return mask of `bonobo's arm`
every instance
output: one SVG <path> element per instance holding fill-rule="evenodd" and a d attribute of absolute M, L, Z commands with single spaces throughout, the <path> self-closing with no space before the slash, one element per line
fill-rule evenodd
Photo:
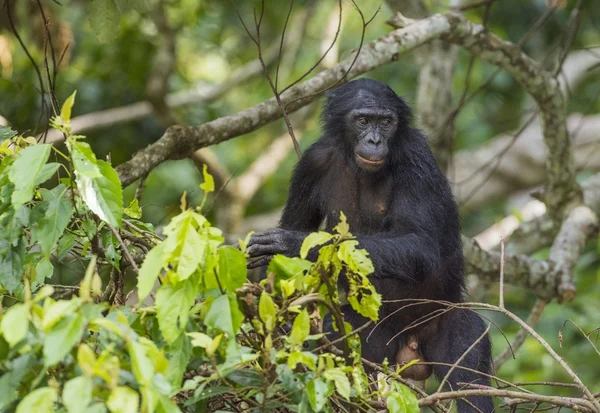
<path fill-rule="evenodd" d="M 280 221 L 279 227 L 255 234 L 251 238 L 246 251 L 250 257 L 262 257 L 248 264 L 248 268 L 255 268 L 266 265 L 275 254 L 282 254 L 288 256 L 298 256 L 303 240 L 309 233 L 317 230 L 323 218 L 320 208 L 319 187 L 322 175 L 319 167 L 320 163 L 318 158 L 324 156 L 313 146 L 307 150 L 295 168 L 290 183 L 288 199 Z"/>

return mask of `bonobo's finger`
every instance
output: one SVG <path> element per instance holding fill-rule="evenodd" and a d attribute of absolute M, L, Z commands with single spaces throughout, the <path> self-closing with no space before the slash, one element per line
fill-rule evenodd
<path fill-rule="evenodd" d="M 270 230 L 252 235 L 248 243 L 248 246 L 255 244 L 261 244 L 273 242 L 280 234 L 281 230 L 279 228 L 274 230 Z"/>
<path fill-rule="evenodd" d="M 268 255 L 261 257 L 254 261 L 250 262 L 247 263 L 247 267 L 248 269 L 252 269 L 264 266 L 268 264 L 273 257 L 273 255 Z"/>
<path fill-rule="evenodd" d="M 273 255 L 284 252 L 283 251 L 280 245 L 273 243 L 267 244 L 255 244 L 250 246 L 246 249 L 246 253 L 247 253 L 249 257 L 256 257 L 266 255 Z"/>

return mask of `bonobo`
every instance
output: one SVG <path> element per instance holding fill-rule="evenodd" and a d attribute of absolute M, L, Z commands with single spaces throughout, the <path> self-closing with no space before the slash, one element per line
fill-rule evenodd
<path fill-rule="evenodd" d="M 361 333 L 362 355 L 368 360 L 380 363 L 386 358 L 391 362 L 403 363 L 417 357 L 432 364 L 414 372 L 418 379 L 428 376 L 431 369 L 440 380 L 449 372 L 452 364 L 462 357 L 460 365 L 451 371 L 446 383 L 454 390 L 468 384 L 490 385 L 488 375 L 491 370 L 491 350 L 489 338 L 484 336 L 485 326 L 480 317 L 471 311 L 456 309 L 448 311 L 441 304 L 406 301 L 410 299 L 441 300 L 460 303 L 464 289 L 463 261 L 458 210 L 449 184 L 437 165 L 423 133 L 411 126 L 411 111 L 407 104 L 386 85 L 370 79 L 360 79 L 348 83 L 328 93 L 322 114 L 323 128 L 322 137 L 305 152 L 294 170 L 288 198 L 279 227 L 254 235 L 251 239 L 247 251 L 251 258 L 259 258 L 249 265 L 255 267 L 265 265 L 274 254 L 297 256 L 304 238 L 325 222 L 326 231 L 333 231 L 342 210 L 360 246 L 368 251 L 376 271 L 369 277 L 384 301 L 380 311 L 380 324 L 371 332 Z M 459 412 L 476 411 L 471 405 L 486 413 L 494 410 L 492 400 L 487 397 L 473 397 L 457 403 Z M 368 321 L 347 306 L 343 307 L 344 317 L 356 328 Z M 476 342 L 473 348 L 462 356 Z"/>

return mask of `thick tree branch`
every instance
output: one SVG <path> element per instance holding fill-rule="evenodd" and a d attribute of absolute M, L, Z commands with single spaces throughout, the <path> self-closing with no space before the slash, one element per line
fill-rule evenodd
<path fill-rule="evenodd" d="M 541 125 L 548 152 L 546 172 L 547 178 L 544 199 L 551 217 L 560 222 L 567 210 L 581 201 L 581 192 L 576 180 L 576 174 L 566 126 L 566 110 L 564 100 L 557 81 L 551 73 L 540 68 L 537 63 L 523 53 L 519 46 L 501 39 L 487 30 L 482 26 L 469 21 L 459 14 L 446 14 L 447 19 L 451 27 L 441 38 L 461 46 L 480 58 L 505 70 L 521 83 L 536 102 L 540 111 Z M 397 14 L 391 23 L 396 27 L 412 26 L 412 22 Z"/>
<path fill-rule="evenodd" d="M 117 167 L 123 185 L 128 185 L 167 159 L 178 159 L 188 157 L 194 150 L 230 139 L 252 131 L 281 117 L 281 109 L 273 98 L 236 114 L 223 117 L 199 126 L 191 127 L 176 126 L 169 128 L 161 138 L 155 143 L 137 153 L 131 160 Z M 436 15 L 427 19 L 417 22 L 409 28 L 396 30 L 364 46 L 353 65 L 354 57 L 351 56 L 332 68 L 324 71 L 286 91 L 280 97 L 290 113 L 315 100 L 323 90 L 345 78 L 350 79 L 384 64 L 397 60 L 398 56 L 451 30 L 450 18 L 446 15 Z M 352 64 L 352 68 L 348 74 L 348 69 Z"/>

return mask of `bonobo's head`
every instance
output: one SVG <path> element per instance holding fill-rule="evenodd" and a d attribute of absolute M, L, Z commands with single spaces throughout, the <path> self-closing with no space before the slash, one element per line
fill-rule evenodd
<path fill-rule="evenodd" d="M 357 79 L 337 88 L 328 94 L 323 113 L 324 131 L 326 137 L 333 137 L 343 144 L 348 156 L 363 170 L 370 172 L 375 172 L 381 169 L 388 160 L 390 152 L 402 131 L 409 126 L 411 114 L 410 109 L 402 99 L 395 94 L 393 90 L 383 83 L 369 79 Z"/>

